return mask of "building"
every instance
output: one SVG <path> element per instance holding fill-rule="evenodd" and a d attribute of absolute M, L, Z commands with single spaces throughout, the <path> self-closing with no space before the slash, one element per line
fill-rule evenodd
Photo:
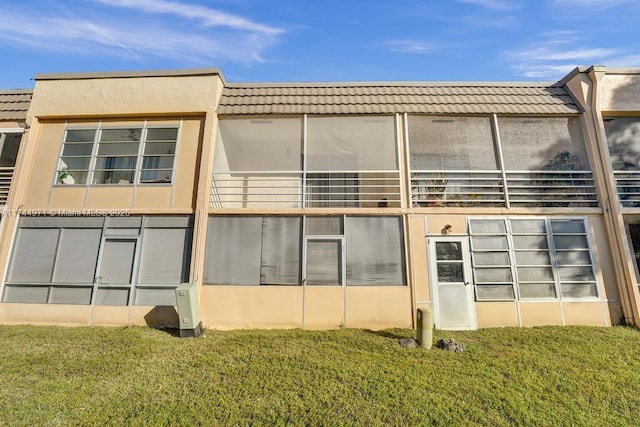
<path fill-rule="evenodd" d="M 12 128 L 15 135 L 26 128 L 17 161 L 16 174 L 0 231 L 2 278 L 0 322 L 78 325 L 176 325 L 174 287 L 188 281 L 198 285 L 202 322 L 209 328 L 260 328 L 411 327 L 418 308 L 431 308 L 438 328 L 460 329 L 499 326 L 639 324 L 640 205 L 640 70 L 578 68 L 557 83 L 383 82 L 347 83 L 227 83 L 218 69 L 142 72 L 37 75 L 29 110 Z M 0 92 L 2 102 L 10 93 Z"/>

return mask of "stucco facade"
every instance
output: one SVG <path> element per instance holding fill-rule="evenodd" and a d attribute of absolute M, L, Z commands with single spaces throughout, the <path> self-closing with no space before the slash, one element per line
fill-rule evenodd
<path fill-rule="evenodd" d="M 634 253 L 640 253 L 640 200 L 636 206 L 634 169 L 640 169 L 631 159 L 635 154 L 633 130 L 640 121 L 640 70 L 593 68 L 577 69 L 558 83 L 353 83 L 229 84 L 217 69 L 125 73 L 51 74 L 37 76 L 31 104 L 21 119 L 0 122 L 0 129 L 14 129 L 22 135 L 15 170 L 0 229 L 1 304 L 0 322 L 71 325 L 178 325 L 172 290 L 183 281 L 197 284 L 201 320 L 206 328 L 380 328 L 414 326 L 416 309 L 431 308 L 437 328 L 464 329 L 507 326 L 640 324 L 639 268 Z"/>

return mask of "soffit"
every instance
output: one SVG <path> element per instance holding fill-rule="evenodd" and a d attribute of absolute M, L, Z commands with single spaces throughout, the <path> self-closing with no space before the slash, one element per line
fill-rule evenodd
<path fill-rule="evenodd" d="M 457 84 L 410 83 L 342 84 L 311 84 L 275 84 L 271 86 L 264 84 L 242 84 L 232 85 L 224 88 L 217 111 L 220 115 L 301 114 L 373 114 L 396 113 L 462 114 L 576 114 L 582 112 L 563 87 L 551 84 L 498 84 L 494 83 L 480 84 L 463 83 Z"/>

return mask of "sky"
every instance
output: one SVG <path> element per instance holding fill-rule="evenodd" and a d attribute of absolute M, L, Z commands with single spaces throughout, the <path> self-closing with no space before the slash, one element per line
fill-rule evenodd
<path fill-rule="evenodd" d="M 557 81 L 577 66 L 640 67 L 640 0 L 259 0 L 2 0 L 0 16 L 0 89 L 31 88 L 37 73 L 175 69 L 218 67 L 229 82 L 336 81 Z"/>

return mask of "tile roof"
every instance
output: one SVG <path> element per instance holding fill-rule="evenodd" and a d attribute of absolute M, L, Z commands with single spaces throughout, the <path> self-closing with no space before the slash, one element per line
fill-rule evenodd
<path fill-rule="evenodd" d="M 25 120 L 32 96 L 32 90 L 0 90 L 0 120 L 11 121 L 16 120 Z"/>
<path fill-rule="evenodd" d="M 580 109 L 562 86 L 555 84 L 525 83 L 396 83 L 389 83 L 304 83 L 288 84 L 284 83 L 230 84 L 223 89 L 217 112 L 221 115 L 300 114 L 348 114 L 395 113 L 464 114 L 580 114 Z"/>

